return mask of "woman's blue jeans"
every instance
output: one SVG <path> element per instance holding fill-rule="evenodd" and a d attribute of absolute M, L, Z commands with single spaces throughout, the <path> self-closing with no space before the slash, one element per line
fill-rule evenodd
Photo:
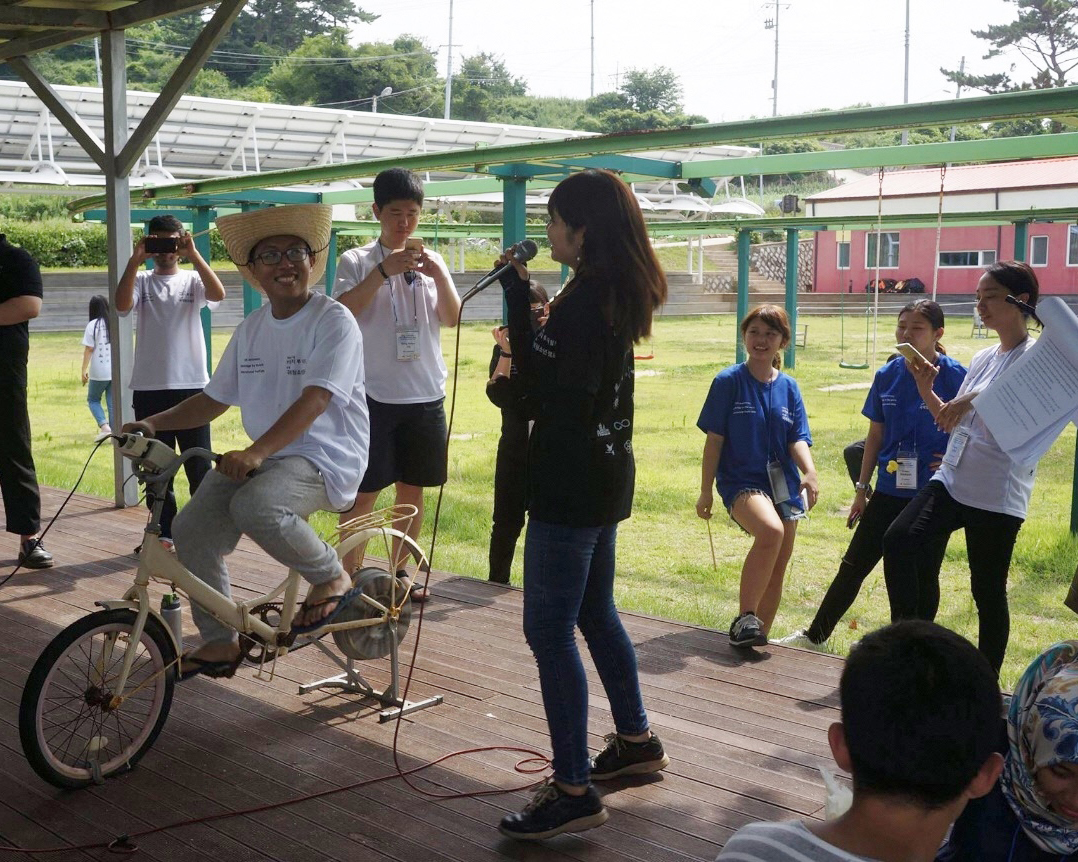
<path fill-rule="evenodd" d="M 617 526 L 573 528 L 530 520 L 527 530 L 524 553 L 524 635 L 537 660 L 542 695 L 552 743 L 554 778 L 568 785 L 590 784 L 590 762 L 587 734 L 588 696 L 587 678 L 575 638 L 576 626 L 580 628 L 608 698 L 616 730 L 625 735 L 645 734 L 649 727 L 640 692 L 635 651 L 617 613 L 613 598 Z"/>
<path fill-rule="evenodd" d="M 108 422 L 111 428 L 114 424 L 113 419 L 113 403 L 111 387 L 112 380 L 91 380 L 87 383 L 87 400 L 90 411 L 99 427 L 106 423 L 105 415 L 100 403 L 102 395 L 106 395 L 106 402 L 108 413 Z"/>

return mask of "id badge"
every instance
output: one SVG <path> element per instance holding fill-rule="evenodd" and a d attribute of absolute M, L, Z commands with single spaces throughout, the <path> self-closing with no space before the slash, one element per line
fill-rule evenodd
<path fill-rule="evenodd" d="M 896 456 L 897 469 L 896 478 L 896 488 L 902 490 L 917 490 L 918 460 L 916 453 L 907 451 L 899 451 Z"/>
<path fill-rule="evenodd" d="M 941 462 L 951 467 L 957 467 L 970 436 L 969 430 L 964 429 L 957 429 L 951 433 L 948 443 L 947 449 Z"/>
<path fill-rule="evenodd" d="M 772 501 L 776 504 L 789 500 L 790 496 L 789 488 L 781 462 L 777 461 L 770 461 L 767 466 L 767 470 L 772 492 Z"/>
<path fill-rule="evenodd" d="M 419 359 L 419 330 L 415 327 L 398 327 L 396 331 L 396 359 L 399 361 L 414 361 Z"/>

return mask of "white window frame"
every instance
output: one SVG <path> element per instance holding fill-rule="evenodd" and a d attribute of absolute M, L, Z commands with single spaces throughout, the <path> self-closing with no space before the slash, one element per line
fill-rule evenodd
<path fill-rule="evenodd" d="M 851 241 L 839 241 L 836 245 L 836 268 L 839 270 L 849 270 L 851 267 Z M 845 252 L 846 261 L 843 265 L 843 249 Z"/>
<path fill-rule="evenodd" d="M 1067 243 L 1067 257 L 1066 266 L 1078 267 L 1078 224 L 1068 226 Z"/>
<path fill-rule="evenodd" d="M 1047 267 L 1049 258 L 1049 237 L 1045 235 L 1030 236 L 1029 255 L 1029 263 L 1032 267 L 1039 268 Z M 1043 249 L 1044 253 L 1042 262 L 1036 262 L 1036 245 L 1039 240 L 1043 240 Z"/>
<path fill-rule="evenodd" d="M 996 261 L 996 254 L 995 250 L 982 250 L 978 251 L 970 250 L 951 250 L 947 251 L 940 251 L 941 260 L 939 262 L 940 269 L 982 268 L 987 266 Z M 963 254 L 976 255 L 976 262 L 965 264 L 948 264 L 943 262 L 942 256 L 947 254 Z"/>
<path fill-rule="evenodd" d="M 897 270 L 900 265 L 900 231 L 882 231 L 879 235 L 881 242 L 885 247 L 888 241 L 894 250 L 895 263 L 891 264 L 880 263 L 879 270 Z M 876 241 L 877 233 L 874 231 L 866 232 L 865 255 L 865 266 L 867 270 L 874 271 L 877 267 L 875 262 L 870 259 L 870 245 Z M 891 236 L 896 237 L 892 242 L 884 239 Z"/>

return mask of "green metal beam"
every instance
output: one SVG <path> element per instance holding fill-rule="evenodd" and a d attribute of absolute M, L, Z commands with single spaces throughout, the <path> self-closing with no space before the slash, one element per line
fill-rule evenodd
<path fill-rule="evenodd" d="M 212 215 L 209 208 L 201 207 L 194 210 L 192 214 L 192 230 L 196 249 L 205 261 L 211 261 L 211 246 L 209 232 Z M 212 313 L 208 307 L 200 309 L 200 315 L 205 345 L 208 372 L 212 373 L 213 369 L 212 348 Z"/>
<path fill-rule="evenodd" d="M 720 124 L 703 124 L 672 129 L 466 149 L 318 166 L 219 178 L 142 190 L 142 194 L 155 198 L 189 197 L 198 194 L 223 194 L 260 187 L 325 182 L 374 175 L 388 167 L 403 167 L 418 171 L 461 171 L 482 173 L 488 166 L 610 154 L 618 154 L 770 140 L 879 129 L 899 129 L 1042 116 L 1064 116 L 1073 114 L 1078 103 L 1078 86 L 1021 91 L 963 99 L 855 109 L 756 119 Z M 104 196 L 98 195 L 73 201 L 69 206 L 75 212 L 102 205 Z"/>
<path fill-rule="evenodd" d="M 1078 133 L 1055 134 L 965 141 L 930 143 L 913 145 L 768 155 L 686 162 L 682 167 L 682 176 L 686 178 L 724 176 L 772 175 L 791 173 L 833 170 L 843 168 L 866 168 L 1043 158 L 1078 155 Z"/>

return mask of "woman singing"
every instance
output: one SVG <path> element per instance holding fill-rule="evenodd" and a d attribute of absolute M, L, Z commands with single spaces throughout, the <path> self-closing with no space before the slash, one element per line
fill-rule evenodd
<path fill-rule="evenodd" d="M 648 240 L 640 208 L 628 187 L 613 172 L 588 170 L 562 180 L 549 197 L 547 234 L 553 259 L 571 268 L 573 276 L 551 304 L 547 325 L 533 334 L 529 320 L 528 272 L 521 264 L 502 279 L 509 310 L 509 331 L 517 373 L 497 381 L 502 405 L 522 399 L 535 423 L 529 440 L 527 489 L 529 517 L 524 550 L 524 634 L 536 658 L 553 753 L 553 776 L 522 811 L 503 818 L 499 829 L 513 838 L 534 840 L 601 825 L 608 816 L 590 781 L 662 770 L 669 761 L 658 738 L 650 732 L 638 682 L 635 651 L 619 619 L 613 598 L 617 524 L 630 516 L 634 484 L 632 440 L 634 375 L 633 344 L 650 333 L 653 309 L 664 301 L 668 285 Z M 574 636 L 580 626 L 611 706 L 615 728 L 602 752 L 590 759 L 587 743 L 588 687 Z"/>

